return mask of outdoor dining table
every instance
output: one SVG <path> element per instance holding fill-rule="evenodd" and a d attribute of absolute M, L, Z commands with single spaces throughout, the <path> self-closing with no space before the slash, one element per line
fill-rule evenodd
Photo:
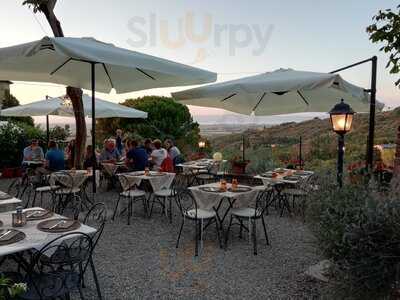
<path fill-rule="evenodd" d="M 15 207 L 22 204 L 22 200 L 16 198 L 2 191 L 0 191 L 0 212 L 2 212 L 10 210 L 17 208 Z"/>
<path fill-rule="evenodd" d="M 183 173 L 192 177 L 192 181 L 188 177 L 187 184 L 189 187 L 195 183 L 200 184 L 200 180 L 196 176 L 200 174 L 208 171 L 212 168 L 214 164 L 222 162 L 226 162 L 225 160 L 223 161 L 218 161 L 211 159 L 204 158 L 204 159 L 195 160 L 182 163 L 176 165 L 176 167 L 178 167 L 182 168 Z"/>
<path fill-rule="evenodd" d="M 101 163 L 102 166 L 104 170 L 109 176 L 113 176 L 117 173 L 118 169 L 126 167 L 125 166 L 125 162 L 123 161 L 117 161 L 119 162 L 111 163 Z"/>
<path fill-rule="evenodd" d="M 123 176 L 125 176 L 126 180 L 121 182 L 122 187 L 125 191 L 133 186 L 139 186 L 144 181 L 148 181 L 150 184 L 153 192 L 159 191 L 165 189 L 169 189 L 175 177 L 175 173 L 160 172 L 154 171 L 149 171 L 147 176 L 144 171 L 136 171 L 134 172 L 123 173 Z"/>
<path fill-rule="evenodd" d="M 273 171 L 269 171 L 259 175 L 254 176 L 254 178 L 262 180 L 263 184 L 267 187 L 271 187 L 274 191 L 274 195 L 271 199 L 269 203 L 267 203 L 267 210 L 270 205 L 276 201 L 281 201 L 282 205 L 291 213 L 290 206 L 286 198 L 282 196 L 282 192 L 287 185 L 294 186 L 298 184 L 303 180 L 305 180 L 314 174 L 314 171 L 295 170 L 279 168 Z M 275 176 L 272 175 L 275 173 Z"/>
<path fill-rule="evenodd" d="M 46 220 L 63 218 L 68 219 L 60 215 L 54 214 L 46 219 L 31 221 L 27 221 L 26 226 L 15 228 L 12 227 L 12 214 L 16 211 L 10 211 L 6 212 L 0 213 L 0 219 L 2 223 L 2 227 L 0 229 L 15 229 L 25 234 L 25 238 L 15 243 L 4 245 L 0 245 L 0 260 L 8 255 L 15 255 L 12 257 L 20 263 L 26 263 L 22 255 L 23 252 L 27 250 L 40 250 L 48 243 L 58 237 L 66 233 L 52 233 L 40 231 L 37 227 L 38 224 Z M 74 230 L 68 231 L 68 233 L 73 232 L 79 232 L 91 235 L 95 233 L 96 229 L 80 223 L 80 227 Z M 25 209 L 24 212 L 28 212 L 32 210 L 40 210 L 40 207 L 35 207 L 33 208 Z"/>
<path fill-rule="evenodd" d="M 221 228 L 226 217 L 230 209 L 233 208 L 248 207 L 255 203 L 256 198 L 258 194 L 262 191 L 261 189 L 248 186 L 244 185 L 238 185 L 238 190 L 236 191 L 232 190 L 229 184 L 226 191 L 220 190 L 220 183 L 211 183 L 203 185 L 191 187 L 189 188 L 191 191 L 195 200 L 198 209 L 209 210 L 215 210 L 217 214 L 217 217 L 220 223 Z M 222 217 L 220 217 L 219 212 L 221 208 L 224 201 L 228 202 L 229 206 L 225 212 L 224 212 Z"/>

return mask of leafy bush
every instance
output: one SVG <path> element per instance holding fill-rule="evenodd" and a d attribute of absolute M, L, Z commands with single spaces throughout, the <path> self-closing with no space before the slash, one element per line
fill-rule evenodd
<path fill-rule="evenodd" d="M 310 196 L 307 212 L 307 218 L 318 240 L 318 245 L 323 254 L 333 261 L 332 275 L 335 286 L 336 297 L 352 299 L 377 299 L 389 296 L 399 274 L 397 273 L 400 260 L 400 202 L 389 194 L 381 194 L 374 185 L 366 186 L 346 186 L 341 189 L 336 188 L 334 178 L 325 178 L 318 184 L 322 187 Z"/>
<path fill-rule="evenodd" d="M 36 139 L 43 140 L 45 135 L 43 131 L 40 128 L 31 126 L 24 123 L 18 123 L 8 122 L 0 125 L 0 168 L 9 167 L 15 167 L 20 165 L 23 157 L 23 150 L 31 139 L 35 138 Z"/>

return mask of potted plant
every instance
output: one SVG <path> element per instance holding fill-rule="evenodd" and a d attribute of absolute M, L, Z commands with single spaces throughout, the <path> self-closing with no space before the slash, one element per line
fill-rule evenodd
<path fill-rule="evenodd" d="M 7 278 L 4 274 L 0 274 L 0 300 L 5 300 L 17 298 L 18 296 L 27 291 L 27 285 L 24 283 L 15 283 L 9 278 Z"/>
<path fill-rule="evenodd" d="M 248 160 L 243 160 L 243 158 L 241 157 L 235 156 L 231 161 L 232 168 L 232 172 L 235 174 L 244 174 L 246 173 L 246 169 L 247 165 L 251 162 Z"/>

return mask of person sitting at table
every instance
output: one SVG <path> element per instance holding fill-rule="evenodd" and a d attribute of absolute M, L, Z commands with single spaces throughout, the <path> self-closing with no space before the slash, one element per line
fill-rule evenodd
<path fill-rule="evenodd" d="M 86 148 L 86 152 L 85 153 L 83 167 L 84 169 L 93 168 L 93 161 L 92 156 L 93 158 L 93 153 L 92 149 L 93 149 L 92 145 L 88 145 Z M 97 163 L 97 156 L 96 158 L 96 165 Z"/>
<path fill-rule="evenodd" d="M 50 141 L 48 145 L 48 151 L 46 152 L 45 159 L 46 161 L 45 166 L 47 170 L 52 171 L 58 171 L 63 170 L 65 169 L 64 152 L 58 148 L 57 143 L 54 141 Z"/>
<path fill-rule="evenodd" d="M 164 141 L 164 145 L 166 149 L 168 152 L 168 154 L 171 159 L 173 163 L 174 167 L 178 164 L 183 162 L 184 161 L 181 154 L 180 150 L 176 147 L 171 139 L 167 139 Z"/>
<path fill-rule="evenodd" d="M 109 139 L 105 141 L 105 143 L 104 148 L 100 155 L 100 159 L 99 159 L 101 163 L 113 163 L 117 162 L 120 158 L 121 157 L 120 154 L 116 148 L 115 141 L 114 139 Z"/>
<path fill-rule="evenodd" d="M 126 163 L 129 169 L 133 171 L 144 171 L 145 169 L 148 165 L 148 156 L 146 151 L 143 147 L 139 147 L 139 143 L 135 140 L 131 140 L 130 143 L 131 147 L 126 156 Z"/>
<path fill-rule="evenodd" d="M 116 132 L 116 139 L 115 137 L 116 144 L 116 148 L 122 156 L 122 154 L 124 149 L 123 140 L 123 131 L 121 129 L 117 129 Z"/>
<path fill-rule="evenodd" d="M 145 139 L 144 143 L 144 147 L 149 157 L 150 157 L 152 152 L 153 152 L 154 148 L 153 141 L 152 143 L 151 139 Z"/>
<path fill-rule="evenodd" d="M 32 139 L 31 143 L 32 144 L 23 149 L 23 161 L 39 161 L 44 159 L 44 154 L 43 150 L 39 145 L 39 143 L 37 139 Z"/>
<path fill-rule="evenodd" d="M 162 142 L 158 139 L 157 139 L 153 141 L 153 144 L 155 148 L 152 152 L 151 155 L 151 160 L 153 165 L 153 169 L 158 170 L 160 170 L 161 166 L 161 165 L 168 155 L 168 153 L 166 149 L 162 148 Z"/>

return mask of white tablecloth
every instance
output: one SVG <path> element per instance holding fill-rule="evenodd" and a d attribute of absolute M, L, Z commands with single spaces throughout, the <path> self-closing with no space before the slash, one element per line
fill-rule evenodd
<path fill-rule="evenodd" d="M 157 191 L 170 188 L 175 176 L 175 173 L 163 173 L 162 172 L 163 176 L 146 176 L 143 171 L 133 172 L 121 174 L 121 176 L 125 176 L 127 182 L 120 180 L 122 186 L 124 190 L 126 190 L 135 185 L 139 186 L 143 180 L 148 180 L 150 183 L 153 191 Z M 158 174 L 160 173 L 151 170 L 150 174 Z"/>
<path fill-rule="evenodd" d="M 216 208 L 220 202 L 222 198 L 236 199 L 233 206 L 236 207 L 245 207 L 254 206 L 256 201 L 257 196 L 261 189 L 255 189 L 250 187 L 252 191 L 244 192 L 232 192 L 228 191 L 224 192 L 208 192 L 201 190 L 201 187 L 219 187 L 221 183 L 212 183 L 204 185 L 191 187 L 189 189 L 191 190 L 196 202 L 198 209 L 211 210 L 215 207 Z M 231 186 L 228 184 L 228 188 Z M 242 184 L 238 186 L 243 186 Z"/>
<path fill-rule="evenodd" d="M 287 169 L 286 168 L 284 173 L 278 173 L 278 176 L 274 178 L 263 176 L 262 174 L 254 177 L 255 178 L 261 179 L 264 185 L 267 186 L 278 184 L 290 184 L 294 185 L 299 183 L 301 179 L 306 179 L 312 175 L 315 174 L 311 171 L 306 171 L 310 174 L 304 175 L 300 175 L 296 174 L 296 171 Z M 298 176 L 300 178 L 297 180 L 288 180 L 283 177 L 290 175 L 288 174 L 293 173 L 292 175 Z M 270 172 L 265 172 L 267 173 L 271 173 L 274 171 L 268 171 Z"/>
<path fill-rule="evenodd" d="M 69 171 L 64 171 L 62 172 L 66 172 L 70 175 L 64 174 L 61 172 L 54 172 L 56 173 L 50 175 L 49 181 L 50 185 L 57 185 L 57 181 L 63 185 L 64 186 L 70 188 L 80 188 L 85 181 L 92 176 L 92 172 L 89 172 L 85 170 L 77 170 L 73 171 L 71 170 L 67 170 Z M 96 185 L 99 186 L 100 176 L 100 171 L 96 169 Z"/>
<path fill-rule="evenodd" d="M 24 251 L 30 249 L 34 249 L 39 250 L 49 242 L 58 237 L 67 233 L 50 233 L 44 232 L 37 229 L 37 224 L 45 220 L 43 220 L 39 220 L 35 221 L 28 221 L 24 227 L 18 228 L 14 228 L 25 233 L 26 237 L 22 240 L 16 243 L 8 245 L 0 246 L 0 257 L 5 255 L 12 254 Z M 11 212 L 0 213 L 0 219 L 3 223 L 3 227 L 0 227 L 0 229 L 7 229 L 11 228 L 12 220 Z M 68 233 L 73 232 L 80 232 L 85 233 L 90 235 L 96 232 L 96 229 L 85 225 L 81 224 L 81 227 Z M 59 215 L 55 214 L 46 220 L 63 217 Z M 36 208 L 27 209 L 24 211 L 28 211 L 34 209 L 41 209 L 36 207 Z"/>

